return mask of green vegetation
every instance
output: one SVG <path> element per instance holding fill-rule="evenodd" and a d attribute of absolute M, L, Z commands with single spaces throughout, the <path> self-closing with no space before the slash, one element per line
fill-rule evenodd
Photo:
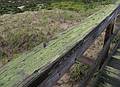
<path fill-rule="evenodd" d="M 81 80 L 82 80 L 85 75 L 87 72 L 89 68 L 89 66 L 81 63 L 80 62 L 76 62 L 72 68 L 70 70 L 70 75 L 71 79 L 76 81 Z"/>
<path fill-rule="evenodd" d="M 84 15 L 83 17 L 78 13 L 69 11 L 57 10 L 40 10 L 42 11 L 26 12 L 19 14 L 13 14 L 15 15 L 9 14 L 1 16 L 0 17 L 0 50 L 2 51 L 2 55 L 5 57 L 12 57 L 13 54 L 16 54 L 29 50 L 38 45 L 41 43 L 45 42 L 46 43 L 55 38 L 57 34 L 66 30 L 70 27 L 77 24 L 78 23 L 86 17 Z"/>
<path fill-rule="evenodd" d="M 85 7 L 88 6 L 83 3 L 80 4 L 80 1 L 79 3 L 70 1 L 69 2 L 65 1 L 60 3 L 58 2 L 54 2 L 48 5 L 48 7 L 46 7 L 46 9 L 42 9 L 40 8 L 41 4 L 37 7 L 33 7 L 35 6 L 29 7 L 29 6 L 23 9 L 30 10 L 35 10 L 36 8 L 36 11 L 27 11 L 23 13 L 15 14 L 6 14 L 0 17 L 0 56 L 1 54 L 0 59 L 2 59 L 4 63 L 5 63 L 13 58 L 14 55 L 30 50 L 36 46 L 42 43 L 47 43 L 51 40 L 55 39 L 56 38 L 58 33 L 60 33 L 69 29 L 69 27 L 73 26 L 77 24 L 78 24 L 87 17 L 94 13 L 94 12 L 99 10 L 99 9 L 104 7 L 104 5 L 101 5 L 95 6 L 95 8 L 86 9 Z M 50 8 L 53 7 L 52 10 L 46 10 L 49 8 Z M 63 5 L 63 8 L 59 8 L 59 6 Z M 70 7 L 74 9 L 70 10 Z M 6 11 L 8 10 L 4 10 L 2 11 Z M 13 10 L 11 13 L 14 12 Z M 29 8 L 29 9 L 26 8 L 30 7 Z M 39 9 L 37 8 L 39 7 Z"/>
<path fill-rule="evenodd" d="M 64 9 L 78 11 L 85 10 L 86 12 L 86 10 L 94 8 L 98 6 L 99 5 L 104 5 L 112 3 L 113 3 L 117 0 L 112 1 L 114 0 L 50 0 L 46 1 L 48 0 L 44 1 L 40 0 L 39 2 L 39 0 L 35 0 L 34 2 L 30 0 L 29 1 L 25 0 L 27 1 L 23 0 L 22 2 L 18 2 L 13 0 L 10 0 L 8 3 L 8 0 L 4 0 L 6 1 L 1 1 L 0 6 L 0 14 L 11 13 L 17 13 L 27 11 L 37 11 L 41 9 L 51 9 L 55 8 Z"/>
<path fill-rule="evenodd" d="M 82 0 L 54 0 L 51 4 L 50 2 L 46 8 L 49 9 L 53 9 L 54 8 L 55 9 L 56 8 L 68 10 L 79 11 L 85 11 L 95 8 L 100 5 L 105 5 L 113 3 L 113 1 L 111 0 L 105 0 L 101 1 L 97 0 L 92 1 L 88 0 L 92 3 L 84 3 L 85 0 L 81 1 Z"/>

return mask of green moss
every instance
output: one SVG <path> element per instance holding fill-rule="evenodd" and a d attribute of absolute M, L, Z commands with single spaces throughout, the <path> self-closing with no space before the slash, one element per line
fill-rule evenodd
<path fill-rule="evenodd" d="M 70 30 L 66 32 L 57 38 L 57 39 L 50 42 L 51 43 L 47 48 L 35 51 L 34 49 L 32 52 L 28 53 L 22 55 L 10 62 L 0 69 L 0 87 L 11 87 L 17 83 L 22 81 L 23 79 L 27 78 L 27 76 L 31 75 L 36 70 L 40 69 L 39 72 L 41 72 L 42 68 L 43 68 L 54 61 L 61 56 L 65 54 L 69 50 L 76 44 L 86 36 L 92 29 L 104 19 L 115 9 L 117 5 L 110 5 L 106 6 L 98 12 L 97 12 L 93 15 L 87 18 L 84 22 Z"/>

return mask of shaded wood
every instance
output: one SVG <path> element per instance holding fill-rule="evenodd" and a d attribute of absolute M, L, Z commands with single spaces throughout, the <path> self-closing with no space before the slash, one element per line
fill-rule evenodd
<path fill-rule="evenodd" d="M 104 45 L 103 45 L 103 49 L 105 46 L 108 40 L 108 41 L 112 34 L 113 34 L 114 26 L 115 25 L 115 20 L 112 23 L 108 25 L 107 29 L 106 29 L 106 32 L 105 32 Z M 110 44 L 108 44 L 109 45 L 108 47 L 107 50 L 104 56 L 103 60 L 101 60 L 100 68 L 103 65 L 104 62 L 108 56 L 109 54 L 109 50 L 110 50 Z M 116 19 L 116 18 L 115 18 Z"/>
<path fill-rule="evenodd" d="M 109 64 L 107 65 L 112 67 L 114 67 L 112 68 L 119 69 L 120 71 L 120 59 L 118 59 L 112 58 Z"/>
<path fill-rule="evenodd" d="M 119 38 L 119 42 L 116 44 L 111 53 L 110 52 L 108 57 L 104 63 L 99 71 L 98 70 L 98 75 L 96 76 L 92 82 L 92 86 L 90 87 L 95 87 L 99 85 L 101 85 L 101 83 L 99 81 L 104 69 L 105 69 L 105 67 L 109 62 L 114 54 L 116 54 L 116 50 L 120 47 L 120 40 Z M 105 83 L 104 82 L 104 86 L 107 87 L 108 86 L 109 87 L 109 84 Z M 115 73 L 116 73 L 116 71 L 112 71 Z M 116 31 L 117 32 L 120 30 Z M 108 68 L 107 67 L 107 69 L 108 69 Z M 110 70 L 110 69 L 109 68 L 109 70 Z M 108 72 L 109 72 L 109 71 L 108 70 Z M 103 80 L 102 79 L 102 81 L 103 81 Z M 107 84 L 107 85 L 106 86 L 106 84 Z"/>
<path fill-rule="evenodd" d="M 83 79 L 80 83 L 80 87 L 85 87 L 89 84 L 86 84 L 90 81 L 88 80 L 91 80 L 92 76 L 93 77 L 97 70 L 99 70 L 102 66 L 100 65 L 104 65 L 100 63 L 104 60 L 105 57 L 106 59 L 105 55 L 106 57 L 106 53 L 107 53 L 111 42 L 114 38 L 118 32 L 120 30 L 118 30 L 112 34 L 109 38 L 104 46 L 104 47 L 100 52 L 96 60 L 90 69 L 89 69 L 87 74 L 85 75 L 84 80 Z"/>
<path fill-rule="evenodd" d="M 113 33 L 114 26 L 115 22 L 114 22 L 110 24 L 109 24 L 107 28 L 105 34 L 104 45 L 103 48 L 110 37 Z M 108 52 L 109 54 L 110 45 L 107 53 L 106 52 L 106 57 L 108 57 Z"/>
<path fill-rule="evenodd" d="M 81 56 L 77 61 L 82 62 L 80 63 L 86 64 L 90 66 L 94 63 L 95 60 L 91 58 L 85 56 Z"/>
<path fill-rule="evenodd" d="M 102 74 L 101 78 L 100 78 L 103 82 L 103 84 L 107 83 L 113 86 L 114 87 L 120 87 L 120 79 L 118 79 L 114 77 L 109 76 L 106 74 Z"/>

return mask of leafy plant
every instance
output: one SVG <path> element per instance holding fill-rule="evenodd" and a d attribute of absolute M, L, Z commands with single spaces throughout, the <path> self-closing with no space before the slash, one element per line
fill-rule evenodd
<path fill-rule="evenodd" d="M 82 80 L 87 71 L 89 67 L 88 65 L 83 64 L 79 62 L 75 63 L 75 64 L 70 70 L 70 75 L 71 79 L 78 81 L 78 80 Z"/>

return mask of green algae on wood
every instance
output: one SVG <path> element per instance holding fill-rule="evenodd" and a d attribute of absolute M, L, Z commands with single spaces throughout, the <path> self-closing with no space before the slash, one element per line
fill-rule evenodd
<path fill-rule="evenodd" d="M 117 6 L 118 5 L 107 5 L 99 11 L 97 12 L 93 15 L 89 17 L 82 23 L 78 26 L 75 27 L 67 32 L 66 32 L 60 36 L 56 39 L 50 42 L 51 44 L 45 48 L 40 50 L 35 51 L 35 50 L 27 54 L 27 53 L 23 55 L 18 57 L 19 58 L 14 59 L 10 62 L 0 69 L 0 87 L 12 87 L 16 85 L 17 83 L 21 82 L 26 78 L 32 74 L 37 70 L 39 69 L 39 72 L 41 72 L 43 68 L 53 62 L 58 58 L 65 54 L 67 52 L 76 44 L 80 41 L 95 27 L 103 20 L 109 15 L 110 15 Z"/>

